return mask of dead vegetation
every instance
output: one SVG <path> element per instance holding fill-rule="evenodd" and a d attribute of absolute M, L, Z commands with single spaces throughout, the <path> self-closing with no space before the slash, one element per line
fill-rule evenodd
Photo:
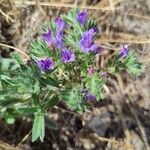
<path fill-rule="evenodd" d="M 40 34 L 40 30 L 43 24 L 47 24 L 49 20 L 77 6 L 83 9 L 87 9 L 90 14 L 90 17 L 96 19 L 102 31 L 97 40 L 105 49 L 113 49 L 121 43 L 126 43 L 130 44 L 132 48 L 136 50 L 141 62 L 144 62 L 145 66 L 145 72 L 140 77 L 136 78 L 131 77 L 126 73 L 122 72 L 117 78 L 108 79 L 108 83 L 105 89 L 108 98 L 103 101 L 98 102 L 92 109 L 87 111 L 82 114 L 78 114 L 69 110 L 63 105 L 55 107 L 50 114 L 50 117 L 58 123 L 58 130 L 54 131 L 47 130 L 45 141 L 44 143 L 37 142 L 31 144 L 30 133 L 31 126 L 29 121 L 19 119 L 14 125 L 8 126 L 1 119 L 0 127 L 1 131 L 0 136 L 0 148 L 5 150 L 22 149 L 28 150 L 33 149 L 41 150 L 52 149 L 69 149 L 85 149 L 89 150 L 93 149 L 120 150 L 146 150 L 150 149 L 150 85 L 150 0 L 83 0 L 4 0 L 0 0 L 0 54 L 4 57 L 9 57 L 10 51 L 15 50 L 21 53 L 25 59 L 28 57 L 27 52 L 29 42 Z"/>

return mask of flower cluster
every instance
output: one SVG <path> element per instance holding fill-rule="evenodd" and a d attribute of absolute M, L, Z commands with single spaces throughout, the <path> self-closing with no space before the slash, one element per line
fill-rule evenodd
<path fill-rule="evenodd" d="M 63 38 L 63 34 L 66 27 L 67 26 L 63 19 L 62 19 L 58 17 L 55 19 L 56 31 L 55 37 L 52 35 L 55 33 L 51 33 L 53 32 L 49 29 L 46 33 L 43 33 L 43 39 L 48 45 L 49 46 L 53 49 L 52 50 L 60 49 L 61 50 L 60 54 L 61 56 L 61 60 L 64 64 L 65 63 L 71 62 L 75 60 L 75 56 L 74 52 L 65 48 L 64 50 Z M 42 67 L 39 68 L 43 71 Z"/>
<path fill-rule="evenodd" d="M 63 45 L 63 41 L 62 43 L 64 29 L 66 28 L 66 24 L 65 23 L 61 18 L 57 17 L 55 20 L 56 28 L 56 34 L 54 38 L 53 35 L 53 34 L 51 30 L 49 28 L 48 32 L 44 33 L 43 34 L 43 39 L 49 46 L 54 48 L 55 45 L 57 49 L 58 48 L 61 49 Z"/>
<path fill-rule="evenodd" d="M 54 21 L 56 29 L 56 33 L 55 33 L 50 29 L 46 30 L 48 31 L 42 34 L 42 38 L 47 44 L 50 48 L 52 50 L 60 51 L 60 59 L 62 63 L 67 63 L 74 62 L 76 59 L 76 51 L 75 49 L 71 49 L 68 45 L 65 45 L 64 38 L 65 40 L 65 36 L 68 36 L 63 32 L 69 28 L 67 22 L 65 22 L 62 18 L 58 17 Z M 99 53 L 101 50 L 100 46 L 94 44 L 94 37 L 95 35 L 98 31 L 96 26 L 91 27 L 93 28 L 86 30 L 88 31 L 83 31 L 78 40 L 80 50 L 85 54 L 90 52 Z M 74 19 L 82 26 L 84 27 L 86 25 L 88 16 L 87 11 L 83 11 L 81 12 L 79 11 L 76 15 Z M 42 68 L 41 65 L 38 65 L 41 70 L 43 71 L 47 70 Z M 89 71 L 89 74 L 91 74 L 91 71 Z M 37 63 L 39 64 L 39 62 Z"/>
<path fill-rule="evenodd" d="M 58 58 L 62 63 L 63 64 L 69 63 L 79 60 L 78 56 L 76 55 L 78 54 L 76 49 L 69 45 L 66 45 L 65 41 L 65 37 L 69 36 L 74 37 L 76 33 L 68 33 L 68 29 L 70 29 L 69 24 L 68 25 L 64 18 L 57 17 L 54 21 L 55 27 L 55 32 L 49 28 L 48 28 L 47 32 L 46 32 L 42 34 L 42 38 L 46 43 L 50 49 L 48 49 L 59 53 L 60 58 Z M 98 32 L 98 28 L 96 26 L 92 26 L 88 29 L 86 28 L 88 15 L 87 11 L 78 11 L 74 17 L 75 18 L 73 18 L 75 22 L 79 23 L 80 30 L 82 30 L 82 31 L 79 37 L 78 37 L 76 45 L 78 45 L 78 47 L 80 50 L 81 55 L 84 55 L 85 59 L 87 54 L 88 53 L 92 53 L 96 54 L 100 52 L 101 52 L 101 47 L 95 44 L 94 42 L 94 38 L 97 32 Z M 40 70 L 43 72 L 49 71 L 53 69 L 54 67 L 54 63 L 52 59 L 53 58 L 47 58 L 45 59 L 39 60 L 37 63 Z M 89 92 L 91 91 L 89 91 L 84 95 L 84 99 L 85 99 L 88 101 L 96 101 L 96 97 Z M 87 72 L 86 73 L 90 76 L 91 76 L 95 73 L 95 69 L 94 67 L 86 66 L 87 68 Z M 71 29 L 73 27 L 72 25 Z"/>
<path fill-rule="evenodd" d="M 37 61 L 38 66 L 41 71 L 44 72 L 53 70 L 54 66 L 54 64 L 53 60 L 57 61 L 57 60 L 61 62 L 60 64 L 64 65 L 68 63 L 70 64 L 73 62 L 77 62 L 73 64 L 80 65 L 78 61 L 86 64 L 84 69 L 83 67 L 81 71 L 84 75 L 92 78 L 97 72 L 97 70 L 95 66 L 94 65 L 94 57 L 96 54 L 101 52 L 101 47 L 94 42 L 95 36 L 98 32 L 98 27 L 94 25 L 93 26 L 89 25 L 88 24 L 88 15 L 87 10 L 83 11 L 77 11 L 73 17 L 72 15 L 70 19 L 70 14 L 67 19 L 64 17 L 59 17 L 55 18 L 54 22 L 55 30 L 51 29 L 48 26 L 47 32 L 43 33 L 42 36 L 43 41 L 48 45 L 50 51 L 55 53 L 55 52 L 59 55 L 53 59 L 54 56 L 50 57 L 52 58 L 41 59 Z M 119 60 L 124 60 L 129 54 L 129 49 L 127 45 L 121 45 L 119 53 L 117 55 L 121 59 L 116 58 Z M 84 96 L 84 99 L 88 100 L 96 101 L 97 99 L 95 95 L 91 94 L 91 92 L 87 91 Z M 107 73 L 108 72 L 102 71 L 99 75 L 100 78 L 106 79 Z M 86 57 L 88 57 L 88 59 L 91 59 L 90 64 L 86 63 Z M 77 33 L 78 29 L 82 33 Z M 66 38 L 70 42 L 66 43 Z M 74 25 L 75 21 L 78 25 Z M 69 24 L 71 21 L 71 25 Z M 118 64 L 118 61 L 113 61 L 117 62 Z M 88 28 L 86 27 L 91 26 Z M 76 41 L 76 43 L 73 42 Z M 85 70 L 86 72 L 83 71 Z"/>

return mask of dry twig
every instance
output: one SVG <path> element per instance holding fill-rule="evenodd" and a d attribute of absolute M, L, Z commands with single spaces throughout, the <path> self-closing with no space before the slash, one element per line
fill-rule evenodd
<path fill-rule="evenodd" d="M 0 46 L 5 47 L 12 49 L 13 49 L 21 54 L 27 58 L 30 58 L 28 55 L 19 49 L 12 46 L 6 44 L 0 43 Z"/>
<path fill-rule="evenodd" d="M 76 5 L 72 4 L 59 3 L 45 2 L 40 2 L 39 5 L 44 6 L 48 6 L 55 7 L 60 8 L 58 7 L 72 8 L 76 8 L 77 6 Z M 109 7 L 102 8 L 95 6 L 87 6 L 83 5 L 82 7 L 81 5 L 77 7 L 81 8 L 79 9 L 83 9 L 96 10 L 109 11 L 112 9 Z M 22 5 L 20 4 L 29 5 L 36 5 L 36 2 L 32 1 L 24 1 L 16 0 L 14 3 L 17 5 Z M 117 8 L 114 9 L 116 10 L 121 9 L 119 7 Z"/>

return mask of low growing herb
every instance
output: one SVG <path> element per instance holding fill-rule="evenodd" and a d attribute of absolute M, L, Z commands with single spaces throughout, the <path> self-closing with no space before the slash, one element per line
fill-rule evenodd
<path fill-rule="evenodd" d="M 74 9 L 67 14 L 57 18 L 44 27 L 40 36 L 38 39 L 32 41 L 29 47 L 29 58 L 26 62 L 17 52 L 12 53 L 12 58 L 8 59 L 0 58 L 0 117 L 5 119 L 7 123 L 14 123 L 15 119 L 22 116 L 25 116 L 33 120 L 32 139 L 33 142 L 39 139 L 43 142 L 45 133 L 45 126 L 50 127 L 54 127 L 56 130 L 56 125 L 48 125 L 52 121 L 47 121 L 47 112 L 60 102 L 64 102 L 71 109 L 75 111 L 84 111 L 96 102 L 105 98 L 105 94 L 104 85 L 106 84 L 107 76 L 111 74 L 117 75 L 122 69 L 134 75 L 139 75 L 143 70 L 143 65 L 138 61 L 134 51 L 131 51 L 127 45 L 121 45 L 119 52 L 118 50 L 114 51 L 113 57 L 106 62 L 105 67 L 101 68 L 95 65 L 95 57 L 99 55 L 103 50 L 100 45 L 95 44 L 95 40 L 96 36 L 99 31 L 97 24 L 94 20 L 88 20 L 88 11 L 79 11 L 78 9 Z"/>

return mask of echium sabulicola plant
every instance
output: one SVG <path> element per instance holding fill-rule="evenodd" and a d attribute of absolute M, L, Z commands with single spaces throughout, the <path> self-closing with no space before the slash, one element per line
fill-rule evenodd
<path fill-rule="evenodd" d="M 137 58 L 134 52 L 129 50 L 128 45 L 122 45 L 118 50 L 114 51 L 113 55 L 105 64 L 103 68 L 96 66 L 95 58 L 98 54 L 100 56 L 103 50 L 100 46 L 95 43 L 96 34 L 99 32 L 96 22 L 92 20 L 88 20 L 88 15 L 87 11 L 80 11 L 75 9 L 66 15 L 56 18 L 44 27 L 38 39 L 32 41 L 29 48 L 29 59 L 25 61 L 16 53 L 12 53 L 12 59 L 7 59 L 1 58 L 0 63 L 0 72 L 1 70 L 0 79 L 0 116 L 5 119 L 7 123 L 13 123 L 17 117 L 25 116 L 33 120 L 32 137 L 32 141 L 39 139 L 43 142 L 44 136 L 45 126 L 49 127 L 51 122 L 48 119 L 47 112 L 58 103 L 63 102 L 71 109 L 75 111 L 83 111 L 88 108 L 94 103 L 104 98 L 105 92 L 103 88 L 106 83 L 107 78 L 105 78 L 106 74 L 112 74 L 116 75 L 121 70 L 127 70 L 130 74 L 139 75 L 143 69 L 142 64 L 137 61 Z"/>

